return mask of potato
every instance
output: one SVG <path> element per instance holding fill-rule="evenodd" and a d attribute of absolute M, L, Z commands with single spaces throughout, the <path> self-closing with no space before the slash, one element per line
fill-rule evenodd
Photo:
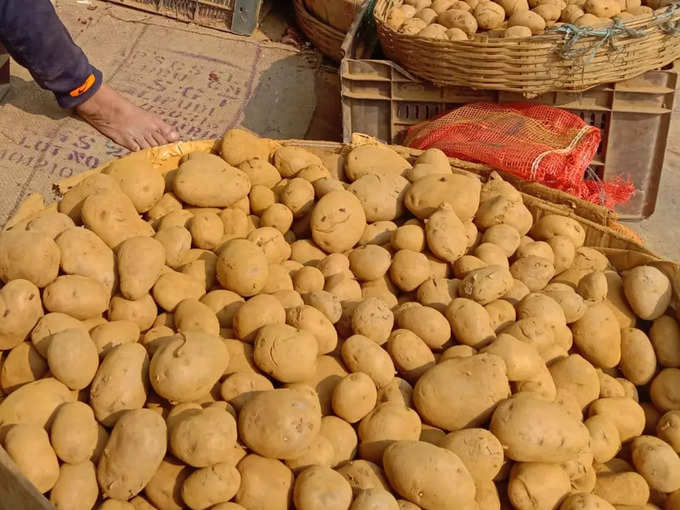
<path fill-rule="evenodd" d="M 239 436 L 248 448 L 259 454 L 270 458 L 291 459 L 298 457 L 311 443 L 320 430 L 321 420 L 320 408 L 301 392 L 291 389 L 276 389 L 255 394 L 245 404 L 241 410 L 238 424 Z"/>
<path fill-rule="evenodd" d="M 444 315 L 433 308 L 426 306 L 413 306 L 400 312 L 397 316 L 397 327 L 409 330 L 416 334 L 431 349 L 437 351 L 444 349 L 451 338 L 451 327 Z"/>
<path fill-rule="evenodd" d="M 86 178 L 65 193 L 62 199 L 58 204 L 58 211 L 68 215 L 74 222 L 79 223 L 81 220 L 81 213 L 84 200 L 89 196 L 93 194 L 105 192 L 116 192 L 121 193 L 120 187 L 114 178 L 108 175 L 101 173 L 96 173 Z"/>
<path fill-rule="evenodd" d="M 326 195 L 319 200 L 314 207 L 310 219 L 312 237 L 315 243 L 324 250 L 329 253 L 343 252 L 353 247 L 360 239 L 366 226 L 366 216 L 363 210 L 361 203 L 352 193 L 344 191 L 335 191 Z"/>
<path fill-rule="evenodd" d="M 420 285 L 417 291 L 417 299 L 422 305 L 431 307 L 443 314 L 446 308 L 457 295 L 457 290 L 459 281 L 445 278 L 430 278 Z"/>
<path fill-rule="evenodd" d="M 413 388 L 406 380 L 396 377 L 386 385 L 378 390 L 378 403 L 391 402 L 398 402 L 408 407 L 412 407 L 412 398 Z"/>
<path fill-rule="evenodd" d="M 458 287 L 458 295 L 463 298 L 471 299 L 483 305 L 486 305 L 504 296 L 514 286 L 514 279 L 509 270 L 505 267 L 497 265 L 491 265 L 470 271 L 463 279 L 461 283 Z"/>
<path fill-rule="evenodd" d="M 237 294 L 231 291 L 219 289 L 209 292 L 200 298 L 200 302 L 206 305 L 215 313 L 221 328 L 231 328 L 233 322 L 233 318 L 236 312 L 245 302 L 243 298 Z"/>
<path fill-rule="evenodd" d="M 456 509 L 474 501 L 475 488 L 473 479 L 460 459 L 452 451 L 419 441 L 397 441 L 386 449 L 384 459 L 385 473 L 392 486 L 401 496 L 415 503 L 424 509 Z M 418 487 L 414 487 L 412 482 L 415 477 L 422 481 Z"/>
<path fill-rule="evenodd" d="M 180 164 L 173 185 L 173 191 L 178 198 L 187 204 L 200 207 L 229 207 L 242 198 L 247 196 L 250 190 L 250 181 L 246 173 L 232 166 L 214 155 L 206 155 L 198 159 L 190 159 Z"/>
<path fill-rule="evenodd" d="M 644 506 L 649 498 L 649 487 L 645 480 L 642 476 L 631 469 L 631 471 L 604 473 L 598 473 L 595 487 L 593 493 L 613 505 L 639 505 Z"/>
<path fill-rule="evenodd" d="M 0 388 L 6 395 L 18 389 L 22 386 L 28 383 L 33 382 L 44 377 L 48 370 L 47 364 L 32 344 L 27 342 L 22 342 L 8 352 L 3 364 L 0 358 Z"/>
<path fill-rule="evenodd" d="M 149 293 L 137 300 L 128 300 L 120 296 L 113 296 L 109 304 L 108 311 L 108 318 L 113 321 L 126 320 L 136 323 L 139 327 L 141 331 L 146 331 L 152 326 L 157 315 L 158 311 L 155 301 Z M 172 282 L 171 278 L 168 282 Z"/>
<path fill-rule="evenodd" d="M 618 430 L 615 423 L 605 415 L 594 415 L 583 422 L 589 430 L 591 441 L 591 446 L 594 460 L 599 463 L 604 463 L 609 461 L 617 454 L 621 447 L 621 442 Z"/>
<path fill-rule="evenodd" d="M 626 328 L 621 330 L 621 361 L 619 368 L 622 374 L 635 385 L 644 385 L 650 382 L 656 372 L 657 359 L 654 348 L 650 340 L 644 332 L 638 329 L 632 328 Z"/>
<path fill-rule="evenodd" d="M 553 379 L 557 388 L 571 393 L 575 397 L 582 409 L 599 397 L 600 391 L 600 383 L 597 373 L 591 364 L 578 354 L 573 354 L 568 357 L 556 361 L 550 365 L 549 369 Z"/>
<path fill-rule="evenodd" d="M 50 371 L 53 376 L 74 390 L 80 390 L 90 385 L 97 371 L 99 360 L 97 349 L 89 334 L 80 328 L 75 328 L 56 333 L 51 340 L 47 352 L 47 359 Z"/>
<path fill-rule="evenodd" d="M 518 202 L 514 197 L 510 198 L 506 195 L 499 195 L 481 202 L 478 210 L 475 216 L 475 222 L 478 227 L 482 229 L 486 229 L 494 225 L 502 224 L 506 224 L 516 229 L 521 235 L 525 235 L 529 230 L 533 221 L 533 218 L 530 212 L 520 199 Z M 528 11 L 513 15 L 516 17 L 528 14 Z M 535 16 L 543 22 L 542 18 L 537 15 Z"/>
<path fill-rule="evenodd" d="M 169 510 L 180 510 L 185 507 L 181 492 L 184 482 L 191 472 L 192 469 L 170 456 L 167 456 L 161 463 L 157 471 L 144 489 L 145 496 L 155 505 L 159 508 L 165 508 Z"/>
<path fill-rule="evenodd" d="M 204 295 L 206 290 L 203 282 L 191 276 L 174 271 L 169 271 L 162 274 L 155 283 L 153 289 L 153 297 L 160 307 L 166 311 L 171 312 L 185 299 L 191 299 L 198 300 Z"/>
<path fill-rule="evenodd" d="M 98 445 L 99 437 L 99 429 L 92 408 L 81 402 L 71 402 L 64 404 L 57 409 L 52 424 L 50 434 L 51 443 L 58 457 L 64 462 L 71 464 L 79 464 L 92 458 Z"/>
<path fill-rule="evenodd" d="M 41 426 L 34 424 L 17 424 L 8 428 L 4 437 L 3 445 L 9 456 L 16 465 L 18 469 L 33 485 L 39 492 L 45 493 L 54 487 L 59 475 L 59 464 L 56 456 L 50 444 L 47 433 Z"/>
<path fill-rule="evenodd" d="M 400 510 L 397 501 L 391 493 L 384 489 L 376 488 L 361 491 L 354 500 L 349 510 L 370 510 L 374 509 L 387 510 Z"/>
<path fill-rule="evenodd" d="M 347 156 L 345 164 L 345 171 L 349 181 L 353 182 L 365 175 L 400 175 L 407 169 L 411 168 L 411 165 L 403 158 L 390 148 L 385 146 L 374 146 L 364 145 L 353 149 Z"/>
<path fill-rule="evenodd" d="M 172 420 L 168 419 L 168 433 L 169 449 L 177 459 L 193 467 L 201 468 L 228 461 L 232 450 L 236 444 L 237 434 L 236 421 L 229 412 L 218 407 L 211 407 L 203 409 L 187 409 L 179 413 Z"/>
<path fill-rule="evenodd" d="M 352 500 L 352 490 L 346 479 L 341 475 L 328 467 L 312 466 L 303 471 L 296 479 L 294 490 L 294 502 L 298 510 L 311 510 L 319 508 L 327 508 L 331 510 L 347 510 Z"/>
<path fill-rule="evenodd" d="M 333 448 L 334 455 L 331 467 L 342 465 L 351 460 L 355 456 L 358 441 L 356 433 L 351 425 L 339 418 L 334 416 L 324 416 L 321 422 L 320 437 L 324 437 L 330 441 Z"/>
<path fill-rule="evenodd" d="M 9 282 L 0 289 L 0 313 L 3 318 L 0 328 L 0 350 L 11 349 L 21 344 L 29 335 L 36 336 L 35 331 L 41 331 L 46 328 L 41 328 L 39 322 L 44 314 L 40 300 L 40 290 L 28 280 L 18 279 Z M 31 333 L 35 325 L 36 329 Z"/>
<path fill-rule="evenodd" d="M 460 174 L 442 175 L 435 174 L 423 178 L 414 183 L 407 189 L 405 197 L 405 205 L 416 217 L 423 219 L 432 215 L 445 201 L 450 204 L 456 216 L 463 222 L 470 221 L 474 216 L 479 205 L 479 197 L 481 186 L 480 181 L 475 177 Z M 447 12 L 463 13 L 474 20 L 471 14 L 464 11 L 449 11 Z M 440 20 L 440 24 L 447 25 Z"/>
<path fill-rule="evenodd" d="M 333 410 L 335 414 L 349 423 L 355 423 L 359 421 L 363 418 L 375 407 L 377 399 L 377 391 L 374 382 L 367 374 L 361 372 L 357 372 L 348 375 L 340 381 L 335 387 L 333 392 L 332 403 Z"/>
<path fill-rule="evenodd" d="M 224 373 L 229 361 L 229 355 L 226 347 L 219 336 L 196 331 L 179 333 L 168 338 L 155 352 L 149 365 L 149 377 L 152 385 L 157 394 L 173 402 L 188 402 L 206 395 Z"/>
<path fill-rule="evenodd" d="M 237 468 L 241 476 L 241 484 L 234 500 L 245 508 L 256 510 L 285 510 L 289 507 L 292 497 L 294 478 L 291 470 L 279 461 L 262 457 L 258 455 L 250 454 L 240 461 Z"/>
<path fill-rule="evenodd" d="M 558 235 L 563 235 L 569 237 L 576 248 L 580 248 L 585 243 L 585 229 L 575 219 L 564 216 L 553 214 L 549 214 L 540 218 L 535 224 L 532 230 L 533 236 L 538 240 L 548 240 Z"/>
<path fill-rule="evenodd" d="M 286 313 L 283 307 L 275 297 L 265 294 L 261 294 L 251 298 L 236 311 L 233 318 L 233 324 L 234 334 L 240 339 L 246 342 L 250 343 L 254 342 L 258 329 L 266 325 L 284 324 L 286 320 Z"/>
<path fill-rule="evenodd" d="M 50 494 L 50 502 L 57 508 L 65 510 L 77 510 L 84 509 L 89 510 L 93 508 L 97 500 L 99 493 L 99 489 L 97 481 L 95 468 L 92 462 L 88 461 L 74 464 L 62 464 L 59 471 L 59 476 Z"/>
<path fill-rule="evenodd" d="M 674 317 L 663 315 L 654 320 L 649 332 L 649 337 L 656 353 L 656 357 L 659 363 L 664 367 L 680 367 L 680 326 Z"/>
<path fill-rule="evenodd" d="M 374 280 L 380 278 L 386 274 L 391 264 L 391 254 L 384 248 L 377 245 L 370 244 L 353 249 L 349 255 L 349 259 L 351 270 L 358 279 L 365 281 Z"/>
<path fill-rule="evenodd" d="M 425 244 L 425 236 L 424 229 L 418 224 L 404 224 L 396 229 L 392 234 L 390 244 L 396 251 L 404 249 L 418 252 L 423 251 Z"/>
<path fill-rule="evenodd" d="M 415 386 L 413 396 L 415 406 L 424 420 L 433 425 L 448 431 L 477 426 L 485 423 L 494 411 L 496 405 L 510 395 L 510 391 L 504 361 L 495 355 L 487 354 L 478 354 L 469 357 L 446 360 L 427 370 L 420 378 Z M 452 386 L 457 389 L 455 394 L 443 390 Z"/>
<path fill-rule="evenodd" d="M 328 278 L 325 283 L 324 290 L 338 297 L 341 303 L 350 302 L 358 302 L 362 296 L 361 286 L 354 278 L 350 278 L 342 274 L 338 274 Z"/>
<path fill-rule="evenodd" d="M 301 178 L 293 178 L 288 181 L 279 194 L 278 199 L 284 205 L 293 213 L 294 218 L 300 218 L 309 213 L 314 205 L 314 188 L 310 182 Z"/>
<path fill-rule="evenodd" d="M 188 221 L 188 228 L 192 238 L 193 244 L 198 248 L 210 250 L 214 249 L 221 244 L 224 234 L 224 224 L 221 219 L 216 213 L 209 211 L 199 211 L 195 212 L 194 216 Z"/>
<path fill-rule="evenodd" d="M 349 482 L 355 497 L 364 492 L 374 489 L 389 490 L 389 485 L 380 466 L 369 461 L 361 459 L 353 460 L 339 467 L 337 471 Z"/>
<path fill-rule="evenodd" d="M 301 294 L 305 294 L 311 292 L 323 290 L 325 282 L 324 276 L 320 270 L 311 266 L 305 266 L 291 273 L 294 289 Z"/>
<path fill-rule="evenodd" d="M 165 192 L 160 199 L 146 214 L 147 219 L 151 221 L 155 228 L 158 226 L 159 220 L 168 214 L 174 211 L 182 211 L 182 204 L 172 192 Z"/>
<path fill-rule="evenodd" d="M 356 180 L 348 187 L 348 191 L 354 194 L 359 200 L 365 212 L 367 221 L 369 222 L 393 220 L 402 216 L 404 209 L 403 203 L 405 191 L 409 184 L 407 180 L 399 175 L 384 175 L 371 174 L 363 176 Z"/>
<path fill-rule="evenodd" d="M 374 462 L 380 462 L 387 447 L 395 441 L 404 440 L 417 440 L 421 434 L 421 419 L 413 409 L 408 408 L 397 402 L 379 403 L 371 412 L 362 419 L 358 427 L 359 451 L 361 458 Z"/>
<path fill-rule="evenodd" d="M 118 269 L 120 292 L 127 299 L 135 300 L 141 298 L 150 291 L 160 275 L 161 271 L 166 260 L 166 256 L 164 246 L 154 238 L 146 237 L 133 237 L 121 243 L 116 253 L 116 264 Z"/>
<path fill-rule="evenodd" d="M 469 11 L 456 9 L 454 10 L 449 10 L 438 16 L 438 22 L 446 27 L 450 29 L 456 28 L 463 31 L 466 35 L 470 36 L 477 32 L 478 27 L 478 23 L 475 17 Z"/>
<path fill-rule="evenodd" d="M 160 465 L 166 451 L 166 426 L 163 418 L 153 411 L 146 409 L 137 409 L 123 413 L 114 426 L 102 456 L 97 467 L 97 477 L 104 495 L 110 497 L 126 500 L 138 494 L 149 482 Z"/>
<path fill-rule="evenodd" d="M 233 239 L 227 243 L 218 255 L 217 268 L 217 277 L 219 282 L 225 289 L 233 291 L 244 297 L 252 296 L 260 292 L 266 283 L 268 276 L 268 262 L 264 250 L 251 241 L 240 239 Z"/>
<path fill-rule="evenodd" d="M 487 30 L 492 30 L 501 27 L 505 18 L 505 10 L 501 5 L 493 3 L 481 2 L 474 10 L 474 15 L 478 23 L 479 28 Z"/>
<path fill-rule="evenodd" d="M 651 399 L 654 404 L 659 410 L 664 411 L 680 409 L 680 392 L 678 391 L 680 379 L 680 369 L 674 368 L 667 368 L 660 371 L 653 379 L 650 388 L 650 393 Z"/>
<path fill-rule="evenodd" d="M 395 373 L 394 365 L 387 352 L 370 339 L 362 335 L 353 335 L 344 342 L 341 349 L 342 359 L 351 372 L 363 372 L 369 375 L 379 389 L 380 388 L 390 382 Z"/>
<path fill-rule="evenodd" d="M 396 368 L 400 375 L 412 382 L 417 381 L 420 376 L 428 369 L 435 364 L 435 358 L 427 344 L 413 332 L 407 329 L 397 329 L 392 332 L 387 343 L 387 349 L 394 362 Z"/>
<path fill-rule="evenodd" d="M 138 212 L 142 213 L 150 210 L 162 197 L 165 187 L 165 180 L 159 171 L 153 168 L 150 162 L 139 158 L 135 159 L 125 158 L 126 159 L 115 160 L 111 163 L 103 170 L 103 174 L 110 175 L 117 182 L 121 189 L 130 199 Z"/>
<path fill-rule="evenodd" d="M 541 292 L 546 295 L 558 303 L 564 312 L 565 319 L 568 324 L 575 322 L 583 317 L 586 312 L 587 308 L 583 298 L 567 285 L 559 283 L 551 283 Z"/>
<path fill-rule="evenodd" d="M 571 483 L 566 471 L 556 464 L 537 462 L 517 463 L 512 467 L 508 487 L 508 496 L 514 507 L 519 510 L 524 510 L 538 508 L 555 508 L 571 492 Z"/>
<path fill-rule="evenodd" d="M 391 221 L 376 221 L 378 222 L 368 223 L 357 244 L 361 246 L 368 244 L 375 244 L 383 246 L 387 245 L 390 241 L 393 232 L 397 229 L 397 225 Z"/>
<path fill-rule="evenodd" d="M 619 397 L 617 398 L 601 398 L 591 403 L 589 410 L 589 416 L 602 415 L 614 422 L 619 432 L 620 439 L 622 443 L 626 442 L 641 434 L 645 426 L 645 414 L 641 406 L 632 399 L 627 397 Z"/>
<path fill-rule="evenodd" d="M 318 353 L 318 344 L 315 336 L 310 333 L 300 330 L 285 324 L 270 324 L 262 327 L 258 330 L 254 343 L 254 360 L 257 366 L 266 374 L 281 382 L 287 383 L 302 382 L 313 376 L 316 368 L 316 360 Z"/>
<path fill-rule="evenodd" d="M 12 230 L 0 233 L 0 280 L 6 284 L 13 280 L 20 279 L 27 280 L 41 289 L 54 281 L 58 274 L 59 270 L 61 254 L 58 246 L 53 239 L 45 235 L 37 233 L 17 230 Z"/>
<path fill-rule="evenodd" d="M 384 344 L 387 340 L 393 327 L 394 321 L 394 316 L 392 312 L 382 300 L 377 298 L 369 297 L 360 302 L 354 309 L 351 319 L 352 329 L 355 334 L 366 336 L 375 342 L 379 345 Z"/>
<path fill-rule="evenodd" d="M 44 235 L 54 239 L 62 232 L 67 229 L 74 227 L 75 225 L 72 219 L 68 216 L 57 211 L 56 206 L 53 210 L 49 209 L 45 209 L 29 220 L 25 225 L 25 230 L 31 232 Z M 14 229 L 20 228 L 18 225 L 12 228 Z"/>
<path fill-rule="evenodd" d="M 502 358 L 506 366 L 507 379 L 510 381 L 522 381 L 530 379 L 539 373 L 542 369 L 545 363 L 536 347 L 521 341 L 510 335 L 501 333 L 490 345 L 484 348 L 481 352 L 492 354 Z"/>
<path fill-rule="evenodd" d="M 657 268 L 650 266 L 639 266 L 623 273 L 623 278 L 624 292 L 629 304 L 637 316 L 645 320 L 653 320 L 661 317 L 669 306 L 671 295 L 671 286 L 668 277 Z"/>
<path fill-rule="evenodd" d="M 43 294 L 43 302 L 46 309 L 51 312 L 61 312 L 80 320 L 94 317 L 101 314 L 108 308 L 109 292 L 100 282 L 88 277 L 77 275 L 60 276 L 45 288 Z"/>
<path fill-rule="evenodd" d="M 84 228 L 73 227 L 62 232 L 55 240 L 61 252 L 60 266 L 63 273 L 79 275 L 89 277 L 101 282 L 111 293 L 117 283 L 117 275 L 115 271 L 115 259 L 113 251 L 94 233 Z"/>
<path fill-rule="evenodd" d="M 119 192 L 106 192 L 91 195 L 85 199 L 82 208 L 82 214 L 84 225 L 96 234 L 110 247 L 114 249 L 124 241 L 132 237 L 154 235 L 151 225 L 141 219 L 138 215 L 134 205 L 128 197 Z"/>
<path fill-rule="evenodd" d="M 579 281 L 577 288 L 577 292 L 586 300 L 590 302 L 598 302 L 603 301 L 606 297 L 608 292 L 607 285 L 607 280 L 603 272 L 598 271 L 594 271 L 583 276 Z"/>
<path fill-rule="evenodd" d="M 24 424 L 37 425 L 41 427 L 48 426 L 53 420 L 55 411 L 61 404 L 75 400 L 73 394 L 65 385 L 53 378 L 45 378 L 22 386 L 0 401 L 0 426 L 19 423 Z"/>
<path fill-rule="evenodd" d="M 249 398 L 257 391 L 265 391 L 274 389 L 272 383 L 264 376 L 249 370 L 232 372 L 222 383 L 220 389 L 220 393 L 223 399 L 228 402 L 238 411 Z"/>
<path fill-rule="evenodd" d="M 618 322 L 610 308 L 605 303 L 598 303 L 588 308 L 583 317 L 572 324 L 575 345 L 591 363 L 602 368 L 611 368 L 617 366 L 621 359 L 621 335 Z"/>
<path fill-rule="evenodd" d="M 304 295 L 303 298 L 306 304 L 311 306 L 322 312 L 327 317 L 331 323 L 335 324 L 340 320 L 342 313 L 342 308 L 339 299 L 334 295 L 325 291 L 316 291 Z"/>
<path fill-rule="evenodd" d="M 192 240 L 192 236 L 188 229 L 183 226 L 171 226 L 162 229 L 157 232 L 154 238 L 157 241 L 163 246 L 165 255 L 165 264 L 173 268 L 177 268 L 184 264 L 185 260 L 188 255 L 191 248 Z"/>
<path fill-rule="evenodd" d="M 122 344 L 109 350 L 98 368 L 90 388 L 90 404 L 98 421 L 107 426 L 112 426 L 126 410 L 142 408 L 147 396 L 149 359 L 143 346 L 135 343 Z"/>
<path fill-rule="evenodd" d="M 485 231 L 482 237 L 482 243 L 491 243 L 500 247 L 505 253 L 507 257 L 511 257 L 516 252 L 519 247 L 520 241 L 520 236 L 517 230 L 508 225 L 502 224 L 498 225 L 493 225 Z"/>
<path fill-rule="evenodd" d="M 550 261 L 542 257 L 532 256 L 528 256 L 517 260 L 511 265 L 510 270 L 513 277 L 521 281 L 533 292 L 541 290 L 545 288 L 555 274 L 555 269 Z"/>
<path fill-rule="evenodd" d="M 471 300 L 463 298 L 456 298 L 446 307 L 445 315 L 451 326 L 454 337 L 458 342 L 475 348 L 482 347 L 492 342 L 495 337 L 495 333 L 491 325 L 491 319 L 488 313 L 482 305 Z"/>
<path fill-rule="evenodd" d="M 453 452 L 463 463 L 474 480 L 476 484 L 493 479 L 499 472 L 504 460 L 503 447 L 496 437 L 487 430 L 479 428 L 469 428 L 449 433 L 439 442 L 439 446 Z"/>
<path fill-rule="evenodd" d="M 573 493 L 566 497 L 559 508 L 562 510 L 614 510 L 614 507 L 608 502 L 600 497 L 593 494 L 581 492 L 577 493 Z"/>
<path fill-rule="evenodd" d="M 390 277 L 393 283 L 403 291 L 409 292 L 414 290 L 430 277 L 430 264 L 426 256 L 421 253 L 409 250 L 399 250 L 393 257 L 389 272 Z"/>
<path fill-rule="evenodd" d="M 334 464 L 335 453 L 333 445 L 329 439 L 319 433 L 312 442 L 305 450 L 302 454 L 294 459 L 287 460 L 286 465 L 292 469 L 296 474 L 307 468 L 313 466 L 322 466 L 330 468 Z"/>
<path fill-rule="evenodd" d="M 273 191 L 269 187 L 259 184 L 253 185 L 249 194 L 249 200 L 252 211 L 259 216 L 269 207 L 275 203 L 276 197 Z"/>
<path fill-rule="evenodd" d="M 525 393 L 518 393 L 512 398 L 500 403 L 493 414 L 489 429 L 504 446 L 506 456 L 518 462 L 552 462 L 556 463 L 568 461 L 580 451 L 586 449 L 590 439 L 587 428 L 558 404 L 540 399 L 533 395 Z"/>
<path fill-rule="evenodd" d="M 136 510 L 135 506 L 131 503 L 126 501 L 122 501 L 117 499 L 106 499 L 102 504 L 97 507 L 97 510 Z"/>

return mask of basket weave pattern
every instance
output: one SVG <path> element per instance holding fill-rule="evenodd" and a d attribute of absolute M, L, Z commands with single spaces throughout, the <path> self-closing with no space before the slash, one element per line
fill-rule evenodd
<path fill-rule="evenodd" d="M 603 83 L 625 80 L 664 66 L 680 58 L 680 35 L 677 27 L 680 23 L 680 10 L 677 6 L 659 9 L 653 14 L 626 19 L 625 27 L 637 31 L 638 37 L 623 35 L 614 37 L 604 45 L 600 36 L 586 35 L 574 43 L 571 51 L 582 55 L 575 58 L 563 58 L 558 54 L 564 47 L 566 37 L 562 33 L 550 32 L 524 39 L 510 39 L 482 37 L 469 41 L 436 40 L 397 32 L 385 23 L 390 6 L 400 4 L 391 0 L 377 0 L 374 14 L 379 37 L 385 54 L 415 75 L 442 86 L 465 86 L 473 88 L 518 92 L 527 97 L 534 97 L 543 93 L 562 90 L 582 91 Z"/>
<path fill-rule="evenodd" d="M 297 22 L 299 26 L 308 39 L 325 55 L 338 62 L 342 59 L 343 55 L 341 51 L 341 46 L 345 37 L 345 33 L 321 21 L 308 11 L 302 0 L 294 0 L 295 13 Z"/>

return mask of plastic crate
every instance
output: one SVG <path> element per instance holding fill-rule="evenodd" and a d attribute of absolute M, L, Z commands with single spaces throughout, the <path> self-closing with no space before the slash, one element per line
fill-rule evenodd
<path fill-rule="evenodd" d="M 631 177 L 637 190 L 627 203 L 617 207 L 616 211 L 622 219 L 642 220 L 654 212 L 678 83 L 678 61 L 661 70 L 650 71 L 634 79 L 602 85 L 584 92 L 552 92 L 537 97 L 529 101 L 566 109 L 578 115 L 588 123 L 602 129 L 602 142 L 592 164 L 592 169 L 600 179 L 610 179 L 617 176 Z M 493 102 L 500 103 L 526 101 L 521 94 L 486 90 L 475 90 L 465 87 L 440 87 L 417 78 L 390 60 L 356 58 L 356 48 L 376 47 L 374 31 L 368 26 L 366 13 L 359 13 L 343 44 L 345 55 L 341 64 L 341 96 L 343 119 L 343 142 L 348 143 L 353 132 L 365 133 L 385 142 L 399 144 L 410 126 L 462 105 L 474 102 Z"/>
<path fill-rule="evenodd" d="M 4 47 L 0 43 L 0 100 L 2 100 L 9 90 L 10 76 L 10 64 L 9 55 L 6 51 Z"/>
<path fill-rule="evenodd" d="M 250 35 L 258 27 L 261 8 L 263 0 L 123 0 L 106 0 L 110 2 L 158 14 L 175 19 L 241 35 Z"/>

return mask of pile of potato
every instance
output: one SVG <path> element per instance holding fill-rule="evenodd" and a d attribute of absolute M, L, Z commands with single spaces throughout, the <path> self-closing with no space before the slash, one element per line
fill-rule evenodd
<path fill-rule="evenodd" d="M 181 158 L 177 169 L 163 175 L 140 156 L 121 159 L 71 188 L 59 203 L 23 220 L 0 235 L 0 442 L 23 474 L 60 510 L 203 510 L 500 510 L 629 510 L 680 510 L 680 327 L 671 308 L 671 282 L 658 268 L 643 265 L 619 275 L 600 251 L 584 246 L 585 228 L 572 218 L 548 214 L 535 222 L 517 190 L 495 173 L 484 184 L 472 174 L 454 173 L 442 151 L 426 150 L 413 164 L 389 147 L 364 145 L 341 155 L 323 155 L 262 139 L 242 130 L 229 130 L 221 141 L 220 155 L 194 151 Z"/>
<path fill-rule="evenodd" d="M 636 16 L 651 15 L 654 10 L 668 4 L 668 0 L 644 0 L 644 6 L 641 0 L 404 0 L 403 4 L 391 8 L 387 14 L 387 25 L 400 33 L 442 40 L 450 40 L 454 41 L 475 39 L 475 34 L 482 33 L 490 37 L 524 38 L 543 33 L 546 28 L 567 23 L 579 26 L 602 27 L 610 26 L 615 18 L 626 19 Z"/>

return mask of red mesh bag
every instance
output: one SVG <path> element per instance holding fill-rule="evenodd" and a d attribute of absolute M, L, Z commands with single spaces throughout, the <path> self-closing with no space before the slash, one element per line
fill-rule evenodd
<path fill-rule="evenodd" d="M 619 178 L 612 181 L 585 180 L 584 176 L 601 140 L 600 130 L 587 124 L 579 117 L 567 111 L 545 105 L 526 103 L 493 104 L 489 103 L 473 103 L 413 126 L 408 131 L 403 144 L 417 149 L 438 148 L 449 156 L 465 160 L 485 163 L 492 167 L 531 181 L 535 181 L 610 208 L 628 200 L 635 190 L 631 181 Z"/>

